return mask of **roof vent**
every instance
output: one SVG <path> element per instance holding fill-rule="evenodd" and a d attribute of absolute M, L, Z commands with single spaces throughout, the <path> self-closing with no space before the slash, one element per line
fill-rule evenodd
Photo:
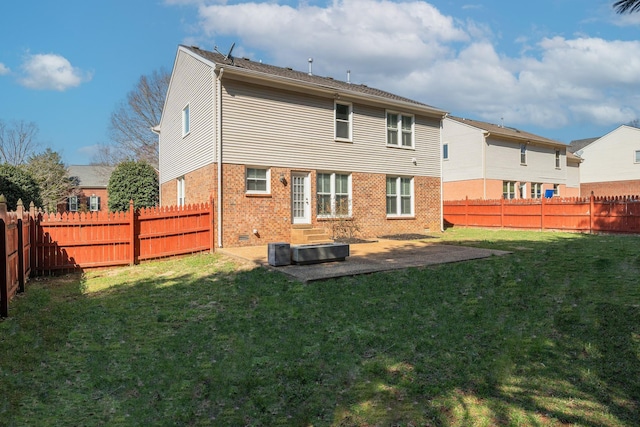
<path fill-rule="evenodd" d="M 347 70 L 347 83 L 350 84 L 351 84 L 350 78 L 351 70 Z"/>
<path fill-rule="evenodd" d="M 309 57 L 308 60 L 308 66 L 309 72 L 308 70 L 308 75 L 311 76 L 313 75 L 312 66 L 313 62 L 313 58 Z"/>

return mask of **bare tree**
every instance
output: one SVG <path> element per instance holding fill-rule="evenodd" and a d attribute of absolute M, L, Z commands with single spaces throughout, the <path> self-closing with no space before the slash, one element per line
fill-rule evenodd
<path fill-rule="evenodd" d="M 0 119 L 0 162 L 12 165 L 17 166 L 25 163 L 30 155 L 34 152 L 38 145 L 36 140 L 39 130 L 37 125 L 33 122 L 26 122 L 23 120 L 17 121 L 13 121 L 8 124 Z"/>
<path fill-rule="evenodd" d="M 640 11 L 640 0 L 618 0 L 614 2 L 613 6 L 617 13 L 622 14 L 627 13 L 631 13 Z"/>
<path fill-rule="evenodd" d="M 98 163 L 116 164 L 125 159 L 132 159 L 145 161 L 158 168 L 158 137 L 151 129 L 159 124 L 170 78 L 170 73 L 163 69 L 153 71 L 151 75 L 145 75 L 141 76 L 134 89 L 127 94 L 126 100 L 121 103 L 111 115 L 109 133 L 114 145 L 110 147 L 104 147 L 98 155 Z"/>

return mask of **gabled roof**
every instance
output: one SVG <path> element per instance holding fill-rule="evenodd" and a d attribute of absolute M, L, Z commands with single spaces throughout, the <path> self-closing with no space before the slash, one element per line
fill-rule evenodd
<path fill-rule="evenodd" d="M 564 143 L 546 138 L 538 135 L 527 132 L 511 127 L 506 127 L 481 121 L 468 119 L 452 116 L 447 116 L 447 118 L 457 122 L 469 125 L 488 132 L 492 135 L 499 136 L 520 141 L 527 141 L 556 146 L 567 146 Z"/>
<path fill-rule="evenodd" d="M 72 165 L 68 167 L 69 176 L 72 178 L 77 178 L 79 187 L 90 188 L 107 188 L 111 174 L 114 170 L 114 166 L 92 165 Z"/>
<path fill-rule="evenodd" d="M 595 137 L 593 138 L 589 138 L 570 141 L 569 148 L 572 153 L 576 153 L 597 140 L 601 138 L 599 137 Z"/>
<path fill-rule="evenodd" d="M 298 85 L 339 92 L 345 94 L 357 95 L 371 99 L 384 100 L 388 102 L 408 104 L 423 110 L 427 110 L 432 114 L 444 116 L 447 112 L 437 108 L 414 100 L 361 84 L 355 84 L 303 72 L 258 62 L 245 58 L 227 58 L 223 55 L 216 52 L 207 51 L 194 46 L 188 46 L 180 45 L 179 49 L 185 50 L 201 57 L 217 66 L 223 66 L 226 74 L 229 70 L 241 72 L 255 76 L 260 75 L 264 78 L 272 78 Z"/>

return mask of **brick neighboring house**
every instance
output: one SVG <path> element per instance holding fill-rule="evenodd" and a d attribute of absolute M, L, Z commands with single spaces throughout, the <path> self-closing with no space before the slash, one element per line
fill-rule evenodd
<path fill-rule="evenodd" d="M 68 167 L 69 177 L 77 181 L 77 186 L 68 197 L 66 203 L 59 205 L 58 212 L 75 212 L 108 211 L 108 199 L 107 188 L 110 176 L 115 168 L 110 166 L 90 165 L 73 165 Z"/>
<path fill-rule="evenodd" d="M 580 175 L 581 191 L 583 195 L 588 195 L 592 192 L 597 196 L 609 196 L 640 195 L 640 129 L 626 125 L 622 125 L 602 137 L 571 141 L 570 150 L 575 154 L 582 158 L 583 162 L 580 169 Z"/>
<path fill-rule="evenodd" d="M 337 217 L 344 226 L 359 229 L 358 237 L 371 237 L 401 233 L 418 233 L 441 230 L 440 127 L 445 112 L 431 106 L 363 85 L 349 83 L 294 70 L 269 65 L 243 58 L 230 58 L 194 47 L 179 46 L 161 120 L 158 126 L 160 155 L 159 159 L 161 204 L 165 206 L 205 202 L 214 198 L 217 247 L 247 246 L 280 241 L 298 243 L 311 240 L 302 235 L 319 233 L 329 237 Z"/>
<path fill-rule="evenodd" d="M 580 195 L 579 171 L 581 159 L 567 152 L 567 145 L 562 143 L 514 128 L 501 126 L 485 122 L 450 116 L 443 121 L 443 200 L 479 199 L 520 198 L 542 198 L 546 191 L 553 191 L 554 195 L 564 197 L 575 197 Z"/>

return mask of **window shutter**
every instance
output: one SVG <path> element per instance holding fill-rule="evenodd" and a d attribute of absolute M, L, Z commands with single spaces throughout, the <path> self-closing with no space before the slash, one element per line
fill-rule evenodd
<path fill-rule="evenodd" d="M 101 199 L 98 195 L 97 200 L 97 210 L 100 211 L 101 209 Z"/>

